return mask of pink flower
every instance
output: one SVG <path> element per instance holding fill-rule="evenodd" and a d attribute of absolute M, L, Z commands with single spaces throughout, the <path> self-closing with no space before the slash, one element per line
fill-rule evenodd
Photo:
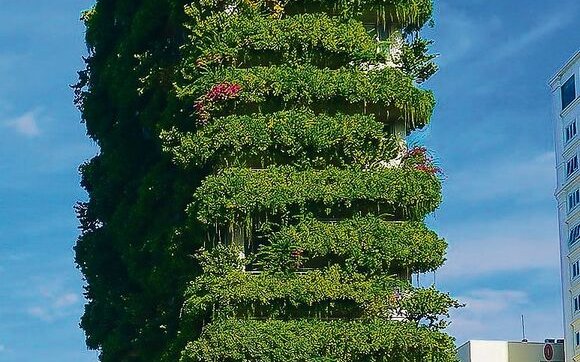
<path fill-rule="evenodd" d="M 229 83 L 221 83 L 216 85 L 206 94 L 205 98 L 210 101 L 226 100 L 229 99 L 234 98 L 238 96 L 241 90 L 241 86 L 237 84 Z"/>
<path fill-rule="evenodd" d="M 441 171 L 441 169 L 439 167 L 431 165 L 421 164 L 419 164 L 415 166 L 415 169 L 434 175 L 440 173 Z"/>
<path fill-rule="evenodd" d="M 239 84 L 225 82 L 213 86 L 205 95 L 201 97 L 195 102 L 194 107 L 202 124 L 206 123 L 210 116 L 209 111 L 212 107 L 213 103 L 219 101 L 224 101 L 238 97 L 242 88 Z"/>
<path fill-rule="evenodd" d="M 425 156 L 427 153 L 427 149 L 424 147 L 414 147 L 406 152 L 409 157 L 420 156 Z"/>

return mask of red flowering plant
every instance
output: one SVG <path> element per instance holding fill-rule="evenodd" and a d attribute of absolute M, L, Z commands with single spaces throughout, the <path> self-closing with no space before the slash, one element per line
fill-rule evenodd
<path fill-rule="evenodd" d="M 210 110 L 217 108 L 216 103 L 237 98 L 241 92 L 242 88 L 239 84 L 224 82 L 213 86 L 208 92 L 197 100 L 194 105 L 200 124 L 206 124 L 210 116 Z"/>
<path fill-rule="evenodd" d="M 416 146 L 407 150 L 403 158 L 403 165 L 407 167 L 411 167 L 424 172 L 434 175 L 442 174 L 442 170 L 434 164 L 434 160 L 432 156 L 428 152 L 427 148 L 420 146 Z"/>

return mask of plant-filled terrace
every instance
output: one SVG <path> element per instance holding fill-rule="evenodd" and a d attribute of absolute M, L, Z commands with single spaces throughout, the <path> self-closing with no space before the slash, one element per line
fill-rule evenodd
<path fill-rule="evenodd" d="M 177 0 L 98 0 L 95 8 L 84 14 L 90 55 L 75 92 L 90 135 L 102 149 L 99 155 L 82 167 L 83 184 L 92 198 L 77 207 L 83 232 L 76 247 L 77 262 L 87 279 L 88 304 L 82 321 L 90 348 L 101 349 L 103 361 L 175 360 L 240 362 L 367 361 L 386 362 L 455 361 L 453 340 L 443 332 L 450 309 L 460 306 L 450 296 L 431 287 L 412 286 L 411 274 L 436 271 L 445 261 L 446 242 L 429 229 L 423 220 L 441 204 L 441 171 L 424 147 L 407 148 L 404 137 L 429 123 L 436 103 L 432 92 L 419 86 L 437 70 L 427 41 L 418 32 L 431 19 L 432 0 L 202 0 L 191 4 Z"/>

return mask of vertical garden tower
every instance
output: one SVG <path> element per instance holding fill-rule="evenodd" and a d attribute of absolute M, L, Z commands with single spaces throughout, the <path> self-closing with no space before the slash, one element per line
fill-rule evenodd
<path fill-rule="evenodd" d="M 128 329 L 137 331 L 135 338 L 107 343 L 107 337 L 93 337 L 92 345 L 107 354 L 107 348 L 117 348 L 121 360 L 148 360 L 136 348 L 140 331 L 149 331 L 153 341 L 156 331 L 150 320 L 157 320 L 164 334 L 157 359 L 190 361 L 329 361 L 440 361 L 455 361 L 453 340 L 442 331 L 448 311 L 459 304 L 434 288 L 412 286 L 411 275 L 434 271 L 444 263 L 446 243 L 422 222 L 441 202 L 440 172 L 423 147 L 406 147 L 405 136 L 428 123 L 435 103 L 432 93 L 417 87 L 437 70 L 427 50 L 429 43 L 417 34 L 431 17 L 432 0 L 203 0 L 183 7 L 173 4 L 185 34 L 164 42 L 162 33 L 150 34 L 158 44 L 131 54 L 138 63 L 150 66 L 128 86 L 136 105 L 130 116 L 149 114 L 146 122 L 137 133 L 144 160 L 137 151 L 132 161 L 141 164 L 140 191 L 150 184 L 168 193 L 167 202 L 160 198 L 157 203 L 127 202 L 111 217 L 168 215 L 157 232 L 140 234 L 123 248 L 114 247 L 106 252 L 121 254 L 114 264 L 130 276 L 143 259 L 156 273 L 139 279 L 137 287 L 126 287 L 135 300 L 123 310 L 94 309 L 117 291 L 92 274 L 96 241 L 88 236 L 107 228 L 107 221 L 87 223 L 96 197 L 88 181 L 91 203 L 78 206 L 86 230 L 77 247 L 77 261 L 87 276 L 90 303 L 82 323 L 90 338 L 99 318 L 132 314 Z M 89 79 L 79 86 L 80 99 L 96 100 L 92 81 L 122 57 L 116 54 L 109 64 L 82 73 Z M 156 113 L 138 99 L 163 92 Z M 104 134 L 103 146 L 121 152 L 123 140 Z M 85 179 L 104 167 L 98 162 L 84 167 Z M 146 289 L 161 287 L 158 304 Z M 149 308 L 138 305 L 140 293 L 146 297 Z M 99 4 L 90 16 L 99 18 Z M 84 113 L 90 127 L 90 111 Z M 158 278 L 171 278 L 165 285 Z"/>

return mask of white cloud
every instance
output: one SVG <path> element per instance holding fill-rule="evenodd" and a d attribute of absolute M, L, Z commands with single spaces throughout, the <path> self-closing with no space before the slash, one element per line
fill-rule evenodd
<path fill-rule="evenodd" d="M 45 321 L 51 321 L 52 319 L 52 315 L 48 310 L 46 307 L 41 307 L 37 306 L 35 307 L 31 307 L 27 309 L 28 314 L 34 317 L 36 317 Z"/>
<path fill-rule="evenodd" d="M 552 152 L 546 152 L 528 158 L 510 154 L 500 158 L 469 165 L 466 169 L 451 175 L 445 186 L 446 201 L 450 207 L 461 207 L 467 215 L 482 215 L 478 218 L 466 218 L 450 221 L 436 220 L 445 227 L 440 228 L 440 234 L 449 241 L 448 260 L 440 272 L 442 278 L 453 279 L 468 276 L 472 277 L 504 272 L 531 269 L 558 270 L 559 262 L 559 240 L 556 207 L 553 197 L 555 184 L 554 157 Z"/>
<path fill-rule="evenodd" d="M 505 328 L 511 331 L 518 329 L 513 327 L 521 316 L 515 314 L 511 317 L 505 318 L 507 313 L 508 315 L 512 309 L 517 309 L 528 302 L 528 295 L 524 292 L 516 290 L 500 290 L 483 289 L 472 291 L 465 295 L 456 298 L 467 305 L 465 307 L 452 312 L 452 323 L 450 327 L 450 333 L 456 337 L 459 343 L 472 339 L 513 339 L 513 336 L 506 335 L 505 332 L 501 333 L 496 332 L 501 328 Z M 500 327 L 498 322 L 503 319 Z"/>
<path fill-rule="evenodd" d="M 559 242 L 557 220 L 555 215 L 533 214 L 522 213 L 517 216 L 469 222 L 459 225 L 451 225 L 440 232 L 450 242 L 446 265 L 440 270 L 439 274 L 442 278 L 447 280 L 488 275 L 505 272 L 542 269 L 554 274 L 556 280 L 559 267 Z"/>
<path fill-rule="evenodd" d="M 56 299 L 55 300 L 53 304 L 54 308 L 65 308 L 75 304 L 79 301 L 79 296 L 75 294 L 71 293 L 70 293 L 60 296 Z"/>
<path fill-rule="evenodd" d="M 501 27 L 501 22 L 498 16 L 494 16 L 487 18 L 476 18 L 472 14 L 460 9 L 455 2 L 445 2 L 441 1 L 439 8 L 437 19 L 436 36 L 439 40 L 436 44 L 436 51 L 442 53 L 438 62 L 441 67 L 446 67 L 451 64 L 459 62 L 481 50 L 481 45 L 489 35 Z"/>
<path fill-rule="evenodd" d="M 550 309 L 543 305 L 540 309 L 533 299 L 527 292 L 520 290 L 513 290 L 475 289 L 457 297 L 461 302 L 466 303 L 465 307 L 452 312 L 451 325 L 448 331 L 456 337 L 458 343 L 462 343 L 468 340 L 478 339 L 507 340 L 518 340 L 522 338 L 521 315 L 525 315 L 526 335 L 530 340 L 541 341 L 546 338 L 554 338 L 561 337 L 563 333 L 561 327 L 561 314 L 557 308 Z"/>
<path fill-rule="evenodd" d="M 80 297 L 77 294 L 69 292 L 63 293 L 58 293 L 58 291 L 47 288 L 41 288 L 39 295 L 41 302 L 36 305 L 32 306 L 27 309 L 27 313 L 32 316 L 47 322 L 51 322 L 57 319 L 76 312 L 76 310 L 70 310 L 80 301 Z"/>
<path fill-rule="evenodd" d="M 564 9 L 565 11 L 551 14 L 545 14 L 540 17 L 540 21 L 532 26 L 527 31 L 520 34 L 514 38 L 505 42 L 501 42 L 502 45 L 494 49 L 485 60 L 486 63 L 491 63 L 498 62 L 519 54 L 530 46 L 569 24 L 574 18 L 575 20 L 574 12 L 566 11 L 569 9 Z"/>
<path fill-rule="evenodd" d="M 469 295 L 457 297 L 461 300 L 461 302 L 466 304 L 465 308 L 469 311 L 476 311 L 479 313 L 500 313 L 504 311 L 514 304 L 522 304 L 528 302 L 528 297 L 525 292 L 517 290 L 503 290 L 481 289 L 479 290 L 471 291 Z"/>
<path fill-rule="evenodd" d="M 39 136 L 41 132 L 37 124 L 36 115 L 34 112 L 29 112 L 19 117 L 5 122 L 5 126 L 10 128 L 20 134 L 29 137 L 34 137 Z"/>

